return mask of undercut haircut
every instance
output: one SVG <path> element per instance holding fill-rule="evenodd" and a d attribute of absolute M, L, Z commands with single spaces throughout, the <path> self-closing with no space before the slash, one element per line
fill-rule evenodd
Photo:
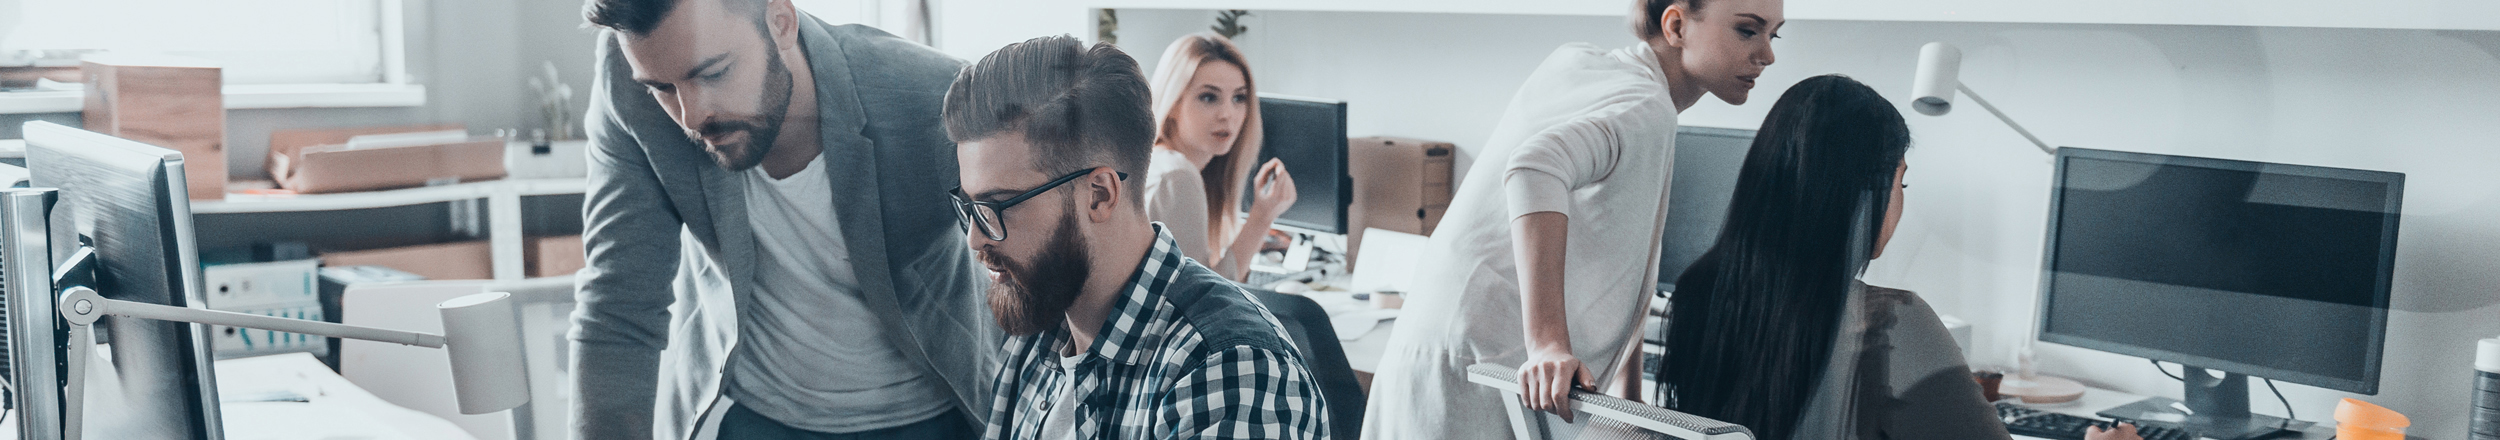
<path fill-rule="evenodd" d="M 583 18 L 591 25 L 609 29 L 634 37 L 646 36 L 682 2 L 688 0 L 586 0 L 583 7 Z M 765 5 L 768 0 L 707 0 L 721 2 L 731 14 L 750 16 L 758 32 L 769 35 L 765 25 Z"/>
<path fill-rule="evenodd" d="M 1635 0 L 1631 20 L 1631 25 L 1636 36 L 1645 41 L 1653 40 L 1663 37 L 1665 29 L 1661 25 L 1659 18 L 1671 6 L 1681 3 L 1686 5 L 1685 10 L 1687 14 L 1696 13 L 1702 6 L 1702 0 Z"/>
<path fill-rule="evenodd" d="M 1033 149 L 1035 170 L 1051 176 L 1104 165 L 1133 176 L 1123 184 L 1133 207 L 1141 200 L 1143 178 L 1156 132 L 1149 103 L 1150 93 L 1136 60 L 1110 44 L 1096 44 L 1088 48 L 1074 38 L 1065 35 L 1037 38 L 1006 46 L 961 71 L 946 94 L 942 115 L 950 140 L 959 143 L 987 139 L 1009 133 L 1021 134 Z"/>

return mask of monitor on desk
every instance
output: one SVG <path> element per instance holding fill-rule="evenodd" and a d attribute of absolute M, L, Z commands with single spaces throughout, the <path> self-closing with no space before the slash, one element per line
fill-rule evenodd
<path fill-rule="evenodd" d="M 2248 415 L 2246 374 L 2362 394 L 2377 393 L 2404 177 L 2397 173 L 2071 148 L 2062 148 L 2057 154 L 2041 283 L 2039 340 L 2189 366 L 2188 404 L 2194 419 L 2265 420 Z M 2215 438 L 2241 438 L 2225 426 L 2206 433 Z M 2203 368 L 2230 372 L 2218 381 L 2202 373 Z M 2139 419 L 2135 414 L 2104 414 Z"/>
<path fill-rule="evenodd" d="M 1274 222 L 1279 227 L 1317 234 L 1347 234 L 1348 211 L 1353 187 L 1348 171 L 1347 104 L 1341 101 L 1261 93 L 1259 97 L 1263 140 L 1256 166 L 1262 166 L 1270 159 L 1280 159 L 1298 191 L 1296 201 Z M 1257 190 L 1254 177 L 1245 177 L 1242 209 L 1247 210 Z"/>
<path fill-rule="evenodd" d="M 32 187 L 58 190 L 42 224 L 12 216 L 7 232 L 10 319 L 28 318 L 10 323 L 13 351 L 25 356 L 40 350 L 56 363 L 65 353 L 64 341 L 54 337 L 62 324 L 52 306 L 61 288 L 86 284 L 108 298 L 181 307 L 197 307 L 205 300 L 180 153 L 171 150 L 46 122 L 30 122 L 25 127 Z M 110 337 L 112 376 L 88 375 L 85 425 L 87 438 L 140 439 L 215 439 L 223 437 L 210 350 L 201 325 L 157 320 L 108 318 L 100 323 Z M 34 439 L 57 438 L 63 409 L 62 387 L 23 379 L 41 376 L 21 370 L 13 379 L 20 393 L 21 432 Z M 92 273 L 91 280 L 67 279 L 40 292 L 21 289 L 24 276 L 47 273 Z M 91 271 L 43 271 L 74 256 L 83 242 L 97 257 Z M 50 249 L 17 249 L 42 241 Z M 118 396 L 105 396 L 103 390 L 120 389 Z M 48 420 L 52 430 L 38 433 Z M 29 233 L 50 235 L 44 238 L 28 237 Z"/>
<path fill-rule="evenodd" d="M 1659 290 L 1672 292 L 1677 278 L 1714 245 L 1723 227 L 1739 173 L 1755 136 L 1754 130 L 1701 127 L 1680 127 L 1676 136 L 1674 167 L 1671 179 L 1668 212 L 1661 245 Z"/>

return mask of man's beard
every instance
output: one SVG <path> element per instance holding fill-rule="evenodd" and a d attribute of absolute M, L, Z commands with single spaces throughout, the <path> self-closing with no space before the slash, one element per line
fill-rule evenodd
<path fill-rule="evenodd" d="M 759 98 L 761 114 L 748 117 L 717 118 L 701 122 L 700 126 L 685 132 L 694 143 L 705 146 L 707 152 L 719 166 L 730 171 L 743 171 L 759 165 L 773 148 L 790 103 L 793 78 L 775 48 L 767 57 L 763 97 Z M 704 138 L 744 130 L 749 136 L 745 145 L 722 146 L 709 144 Z M 766 37 L 768 48 L 778 45 Z"/>
<path fill-rule="evenodd" d="M 1090 275 L 1090 250 L 1084 240 L 1080 240 L 1073 209 L 1063 218 L 1035 260 L 1025 264 L 988 254 L 982 255 L 995 267 L 1004 269 L 1000 282 L 990 287 L 989 303 L 999 326 L 1009 335 L 1024 336 L 1040 333 L 1065 320 L 1065 312 L 1082 292 L 1082 287 Z"/>

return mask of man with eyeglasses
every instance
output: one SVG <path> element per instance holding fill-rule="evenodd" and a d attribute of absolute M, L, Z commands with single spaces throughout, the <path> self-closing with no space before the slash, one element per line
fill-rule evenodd
<path fill-rule="evenodd" d="M 586 0 L 585 19 L 601 28 L 598 74 L 586 126 L 591 139 L 589 188 L 584 203 L 588 267 L 580 273 L 573 350 L 573 439 L 701 438 L 744 439 L 970 439 L 983 424 L 1001 336 L 977 294 L 986 289 L 945 194 L 957 185 L 955 157 L 939 116 L 947 85 L 964 63 L 935 50 L 865 26 L 828 24 L 795 9 L 789 0 Z"/>
<path fill-rule="evenodd" d="M 962 187 L 954 192 L 971 246 L 993 273 L 988 300 L 998 324 L 1010 335 L 997 378 L 985 439 L 1310 439 L 1327 432 L 1324 404 L 1310 373 L 1278 320 L 1241 288 L 1174 250 L 1176 243 L 1160 224 L 1148 222 L 1141 205 L 1141 182 L 1127 178 L 1147 167 L 1153 132 L 1147 87 L 1134 60 L 1107 43 L 1087 48 L 1068 36 L 1040 38 L 1007 46 L 959 73 L 945 100 L 944 115 L 949 137 L 957 142 Z"/>

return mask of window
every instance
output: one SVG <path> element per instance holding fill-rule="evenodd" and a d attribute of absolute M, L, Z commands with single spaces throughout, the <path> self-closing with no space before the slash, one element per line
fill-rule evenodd
<path fill-rule="evenodd" d="M 165 53 L 206 59 L 221 64 L 227 85 L 398 83 L 398 0 L 0 0 L 0 17 L 0 29 L 0 60 L 26 58 L 33 51 L 58 64 L 82 51 Z"/>
<path fill-rule="evenodd" d="M 793 6 L 828 23 L 837 25 L 855 23 L 879 28 L 885 31 L 922 44 L 930 44 L 928 13 L 929 6 L 927 0 L 793 0 Z"/>

